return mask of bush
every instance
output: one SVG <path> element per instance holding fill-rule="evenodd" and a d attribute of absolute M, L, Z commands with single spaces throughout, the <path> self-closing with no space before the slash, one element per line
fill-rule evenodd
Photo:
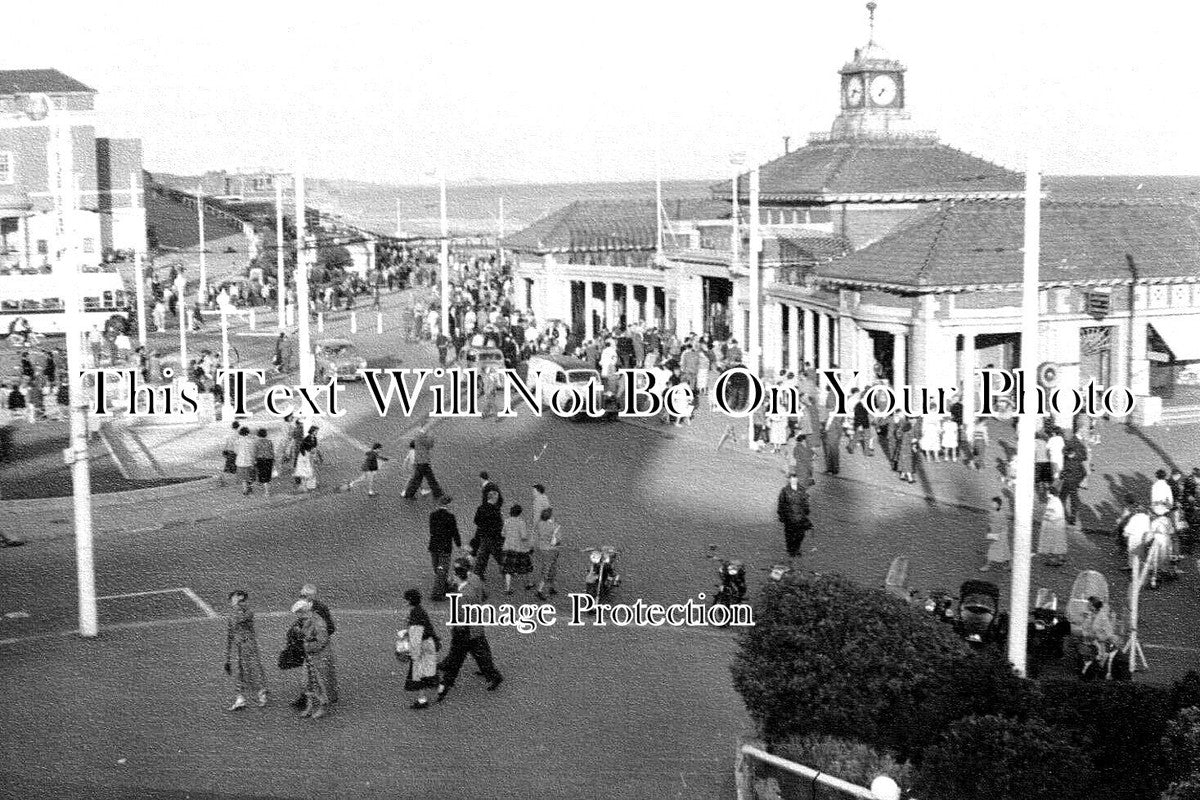
<path fill-rule="evenodd" d="M 1125 798 L 1156 798 L 1175 775 L 1168 771 L 1165 755 L 1160 743 L 1174 712 L 1171 689 L 1153 685 L 1118 682 L 1087 683 L 1069 680 L 1055 680 L 1042 683 L 1043 703 L 1037 714 L 1048 724 L 1058 727 L 1090 756 L 1100 783 L 1111 796 Z"/>
<path fill-rule="evenodd" d="M 1167 726 L 1161 745 L 1167 765 L 1168 773 L 1171 777 L 1181 779 L 1200 773 L 1200 707 L 1193 706 L 1182 710 Z"/>
<path fill-rule="evenodd" d="M 1172 784 L 1161 796 L 1160 800 L 1200 800 L 1200 772 L 1192 775 L 1189 779 Z"/>
<path fill-rule="evenodd" d="M 789 739 L 771 750 L 782 757 L 860 786 L 869 787 L 874 778 L 886 774 L 903 787 L 912 785 L 912 768 L 910 764 L 898 761 L 891 753 L 878 751 L 868 745 L 859 742 L 827 736 L 808 736 Z"/>
<path fill-rule="evenodd" d="M 1022 722 L 996 716 L 966 718 L 952 723 L 942 737 L 926 753 L 916 779 L 916 795 L 925 800 L 1081 800 L 1090 796 L 1093 775 L 1089 759 L 1079 748 L 1063 740 L 1061 732 L 1038 720 Z M 1112 791 L 1108 796 L 1121 797 L 1125 796 Z"/>
<path fill-rule="evenodd" d="M 825 735 L 859 740 L 881 750 L 895 750 L 902 758 L 913 759 L 952 721 L 966 716 L 1005 713 L 1023 715 L 1035 695 L 1033 685 L 1015 676 L 1006 662 L 994 654 L 974 654 L 949 628 L 880 591 L 863 588 L 840 576 L 795 577 L 767 587 L 756 611 L 756 626 L 742 635 L 733 667 L 734 683 L 769 744 L 794 736 Z"/>

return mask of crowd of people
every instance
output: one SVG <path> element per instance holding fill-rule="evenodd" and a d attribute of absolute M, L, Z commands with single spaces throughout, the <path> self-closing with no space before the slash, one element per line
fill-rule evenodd
<path fill-rule="evenodd" d="M 427 427 L 420 428 L 409 444 L 410 457 L 403 460 L 401 472 L 411 471 L 402 497 L 434 496 L 435 508 L 428 517 L 431 588 L 428 594 L 413 586 L 403 592 L 409 613 L 397 644 L 397 654 L 407 665 L 404 689 L 415 694 L 412 709 L 428 708 L 432 696 L 443 702 L 454 687 L 467 655 L 473 657 L 489 691 L 497 690 L 504 679 L 495 664 L 483 626 L 451 625 L 448 649 L 423 602 L 440 602 L 457 592 L 461 605 L 477 605 L 487 600 L 488 566 L 495 560 L 505 595 L 512 595 L 522 588 L 542 601 L 558 593 L 558 561 L 566 541 L 544 484 L 530 486 L 527 504 L 515 502 L 506 507 L 502 489 L 486 470 L 479 473 L 480 498 L 471 518 L 474 534 L 465 544 L 452 497 L 444 493 L 431 467 L 436 442 Z M 315 719 L 325 716 L 337 701 L 337 678 L 334 653 L 334 624 L 329 608 L 315 598 L 316 588 L 308 584 L 291 610 L 296 616 L 279 659 L 280 669 L 304 667 L 304 695 L 295 705 L 304 717 Z M 231 591 L 225 669 L 234 680 L 236 695 L 229 711 L 268 703 L 267 680 L 246 590 Z M 256 478 L 271 474 L 273 465 L 258 448 L 266 440 L 264 428 L 256 436 L 234 423 L 226 450 L 227 471 L 241 479 L 247 493 Z M 346 488 L 365 481 L 369 495 L 374 495 L 383 445 L 376 443 L 364 455 L 363 476 Z M 297 438 L 304 422 L 290 420 Z M 315 440 L 315 427 L 304 436 Z"/>

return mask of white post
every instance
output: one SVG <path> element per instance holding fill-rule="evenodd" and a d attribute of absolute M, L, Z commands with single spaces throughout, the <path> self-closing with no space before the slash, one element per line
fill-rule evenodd
<path fill-rule="evenodd" d="M 145 239 L 144 235 L 145 223 L 143 219 L 142 227 L 143 235 L 135 241 L 134 256 L 135 289 L 137 322 L 137 333 L 140 346 L 146 346 L 146 305 L 144 272 L 142 258 L 142 252 Z M 130 206 L 132 215 L 136 217 L 137 203 L 137 173 L 130 172 Z"/>
<path fill-rule="evenodd" d="M 222 404 L 221 421 L 226 422 L 232 419 L 233 413 L 229 388 L 228 375 L 230 368 L 228 317 L 228 305 L 220 305 L 221 329 L 221 347 L 222 369 L 226 377 L 225 383 L 222 394 L 223 399 Z"/>
<path fill-rule="evenodd" d="M 759 261 L 760 254 L 759 201 L 759 169 L 754 167 L 749 174 L 749 251 L 747 257 L 749 280 L 750 329 L 746 345 L 750 371 L 757 377 L 762 377 L 762 368 L 761 327 L 760 323 L 761 309 Z M 754 448 L 754 415 L 747 416 L 748 424 L 748 444 Z"/>
<path fill-rule="evenodd" d="M 74 520 L 75 527 L 80 636 L 93 637 L 98 636 L 98 618 L 94 571 L 92 518 L 87 413 L 88 405 L 81 372 L 85 368 L 82 341 L 84 325 L 78 276 L 79 267 L 75 233 L 78 199 L 73 177 L 69 174 L 63 179 L 59 215 L 65 247 L 65 261 L 58 262 L 66 307 L 65 317 L 67 364 L 70 399 L 70 446 L 68 454 L 72 470 Z M 68 123 L 60 139 L 69 148 L 73 137 Z"/>
<path fill-rule="evenodd" d="M 296 232 L 296 269 L 295 276 L 297 300 L 299 367 L 299 385 L 304 386 L 312 385 L 314 378 L 314 366 L 309 327 L 310 321 L 310 306 L 308 278 L 308 253 L 306 247 L 306 200 L 303 170 L 298 165 L 295 176 Z"/>
<path fill-rule="evenodd" d="M 734 154 L 731 158 L 731 166 L 733 171 L 731 185 L 732 189 L 731 210 L 731 267 L 736 268 L 739 258 L 740 243 L 739 222 L 739 201 L 738 188 L 740 167 L 743 162 L 742 154 Z"/>
<path fill-rule="evenodd" d="M 663 258 L 663 213 L 664 215 L 662 192 L 661 157 L 661 138 L 656 124 L 656 149 L 655 153 L 656 183 L 656 205 L 655 209 L 656 221 L 656 263 L 661 265 Z"/>
<path fill-rule="evenodd" d="M 440 206 L 441 228 L 440 269 L 440 332 L 445 336 L 449 336 L 449 239 L 446 190 L 446 181 L 444 172 L 440 172 Z"/>
<path fill-rule="evenodd" d="M 276 175 L 275 180 L 276 229 L 277 302 L 277 328 L 281 331 L 286 327 L 286 281 L 284 260 L 283 203 L 282 176 Z"/>
<path fill-rule="evenodd" d="M 357 334 L 357 311 L 350 311 L 350 334 Z"/>
<path fill-rule="evenodd" d="M 1026 674 L 1027 627 L 1031 573 L 1032 519 L 1034 500 L 1034 448 L 1037 395 L 1036 371 L 1038 360 L 1038 293 L 1040 246 L 1040 181 L 1038 153 L 1030 152 L 1027 161 L 1025 195 L 1023 294 L 1021 336 L 1021 366 L 1025 380 L 1021 412 L 1018 418 L 1018 437 L 1016 459 L 1016 483 L 1014 491 L 1014 516 L 1008 657 L 1015 671 L 1022 676 Z"/>
<path fill-rule="evenodd" d="M 383 334 L 383 316 L 382 312 L 376 312 L 376 334 Z"/>
<path fill-rule="evenodd" d="M 324 332 L 324 312 L 317 312 L 317 330 L 319 334 Z"/>
<path fill-rule="evenodd" d="M 204 210 L 202 186 L 198 184 L 196 196 L 198 220 L 199 246 L 199 284 L 198 288 L 199 304 L 203 307 L 206 294 L 207 282 L 206 263 Z"/>
<path fill-rule="evenodd" d="M 177 305 L 179 324 L 180 352 L 180 375 L 174 376 L 175 380 L 182 381 L 187 378 L 187 306 L 185 293 L 186 285 L 186 276 L 181 272 L 174 283 L 178 294 Z"/>
<path fill-rule="evenodd" d="M 248 314 L 248 321 L 249 327 L 252 332 L 256 330 L 256 308 L 250 308 Z"/>

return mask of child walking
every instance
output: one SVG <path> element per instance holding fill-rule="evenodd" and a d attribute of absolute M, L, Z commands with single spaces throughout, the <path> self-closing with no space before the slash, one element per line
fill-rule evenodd
<path fill-rule="evenodd" d="M 383 447 L 381 443 L 375 443 L 365 454 L 360 477 L 350 483 L 350 487 L 361 481 L 366 481 L 368 496 L 376 496 L 375 485 L 375 478 L 379 468 L 379 462 L 390 460 L 381 453 Z"/>

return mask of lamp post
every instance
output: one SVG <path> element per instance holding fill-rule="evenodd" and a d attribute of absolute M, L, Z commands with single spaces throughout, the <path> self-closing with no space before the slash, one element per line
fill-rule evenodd
<path fill-rule="evenodd" d="M 749 275 L 749 294 L 750 318 L 747 347 L 751 371 L 755 377 L 760 377 L 762 371 L 760 310 L 761 298 L 760 254 L 761 246 L 761 236 L 759 220 L 759 170 L 756 166 L 750 173 L 749 180 L 749 251 L 747 256 Z M 754 414 L 748 415 L 748 444 L 752 449 L 754 445 Z"/>
<path fill-rule="evenodd" d="M 440 330 L 443 336 L 449 336 L 449 237 L 447 209 L 446 182 L 444 170 L 439 170 L 440 197 L 441 236 L 440 259 Z"/>
<path fill-rule="evenodd" d="M 79 266 L 75 226 L 78 202 L 73 165 L 73 136 L 70 120 L 55 109 L 52 101 L 45 97 L 44 103 L 49 129 L 48 159 L 53 168 L 49 179 L 54 191 L 58 261 L 55 267 L 65 303 L 65 342 L 70 403 L 70 443 L 64 454 L 65 461 L 71 466 L 76 554 L 79 631 L 81 636 L 90 638 L 98 635 L 98 616 L 94 569 L 92 515 L 87 418 L 88 405 L 83 383 L 85 365 L 82 341 L 84 327 L 78 271 Z"/>
<path fill-rule="evenodd" d="M 296 265 L 295 276 L 297 300 L 297 309 L 299 365 L 299 380 L 301 386 L 311 386 L 314 379 L 314 365 L 310 337 L 310 305 L 308 277 L 308 254 L 306 240 L 306 201 L 304 175 L 301 167 L 297 166 L 295 174 L 296 232 Z"/>
<path fill-rule="evenodd" d="M 1015 671 L 1023 677 L 1026 673 L 1027 649 L 1027 627 L 1031 573 L 1032 518 L 1034 499 L 1034 447 L 1037 398 L 1036 372 L 1038 360 L 1038 292 L 1040 249 L 1040 170 L 1038 154 L 1032 151 L 1028 156 L 1024 200 L 1024 251 L 1021 338 L 1021 367 L 1025 381 L 1017 429 L 1016 482 L 1014 490 L 1014 521 L 1010 605 L 1010 623 L 1008 637 L 1008 657 Z"/>
<path fill-rule="evenodd" d="M 205 229 L 203 193 L 202 186 L 198 184 L 196 197 L 197 203 L 199 246 L 199 276 L 198 295 L 200 308 L 204 306 L 207 286 Z"/>
<path fill-rule="evenodd" d="M 277 175 L 273 177 L 275 182 L 276 238 L 277 297 L 277 329 L 282 332 L 286 326 L 286 279 L 284 262 L 283 205 L 282 176 Z"/>
<path fill-rule="evenodd" d="M 137 323 L 137 333 L 140 347 L 146 345 L 146 313 L 145 280 L 142 258 L 142 252 L 145 240 L 145 221 L 143 217 L 141 228 L 143 236 L 136 238 L 134 250 L 134 271 Z M 130 203 L 131 213 L 136 215 L 137 205 L 137 178 L 136 173 L 130 172 Z"/>

